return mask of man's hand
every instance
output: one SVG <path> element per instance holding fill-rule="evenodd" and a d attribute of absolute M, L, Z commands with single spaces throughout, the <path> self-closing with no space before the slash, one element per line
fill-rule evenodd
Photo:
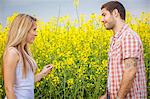
<path fill-rule="evenodd" d="M 106 95 L 99 96 L 98 99 L 107 99 L 107 93 L 104 94 Z"/>

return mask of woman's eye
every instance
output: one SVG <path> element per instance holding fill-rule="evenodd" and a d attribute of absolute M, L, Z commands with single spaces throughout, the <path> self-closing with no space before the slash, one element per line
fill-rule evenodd
<path fill-rule="evenodd" d="M 36 28 L 34 28 L 34 31 L 36 31 Z"/>

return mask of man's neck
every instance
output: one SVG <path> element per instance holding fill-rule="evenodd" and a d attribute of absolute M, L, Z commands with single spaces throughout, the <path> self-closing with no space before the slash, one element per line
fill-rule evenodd
<path fill-rule="evenodd" d="M 114 35 L 119 32 L 120 32 L 125 23 L 123 20 L 119 20 L 118 22 L 117 20 L 115 27 L 112 29 L 114 33 Z"/>

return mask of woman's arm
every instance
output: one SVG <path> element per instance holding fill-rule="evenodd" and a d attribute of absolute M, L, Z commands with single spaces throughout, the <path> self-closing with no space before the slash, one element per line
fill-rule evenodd
<path fill-rule="evenodd" d="M 47 65 L 42 69 L 42 71 L 35 76 L 35 82 L 39 81 L 44 77 L 48 75 L 53 67 L 52 66 L 51 64 Z"/>
<path fill-rule="evenodd" d="M 17 49 L 12 48 L 8 50 L 7 50 L 4 55 L 3 60 L 3 68 L 4 80 L 4 84 L 6 93 L 7 99 L 16 99 L 16 97 L 14 91 L 15 74 L 16 68 L 17 63 L 19 59 L 19 56 L 16 50 Z"/>

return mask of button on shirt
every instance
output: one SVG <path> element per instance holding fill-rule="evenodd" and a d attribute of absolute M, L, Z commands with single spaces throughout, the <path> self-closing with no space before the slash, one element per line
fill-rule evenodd
<path fill-rule="evenodd" d="M 109 61 L 108 72 L 107 86 L 108 94 L 110 94 L 110 98 L 113 99 L 115 99 L 120 88 L 121 83 L 123 75 L 125 68 L 124 60 L 128 58 L 136 58 L 137 60 L 137 70 L 135 78 L 133 82 L 132 88 L 130 90 L 125 99 L 146 99 L 147 95 L 146 84 L 146 78 L 144 61 L 143 52 L 143 46 L 139 36 L 132 30 L 127 26 L 129 25 L 124 25 L 121 30 L 121 31 L 117 33 L 112 37 L 111 42 L 110 49 L 108 53 L 109 57 Z"/>

